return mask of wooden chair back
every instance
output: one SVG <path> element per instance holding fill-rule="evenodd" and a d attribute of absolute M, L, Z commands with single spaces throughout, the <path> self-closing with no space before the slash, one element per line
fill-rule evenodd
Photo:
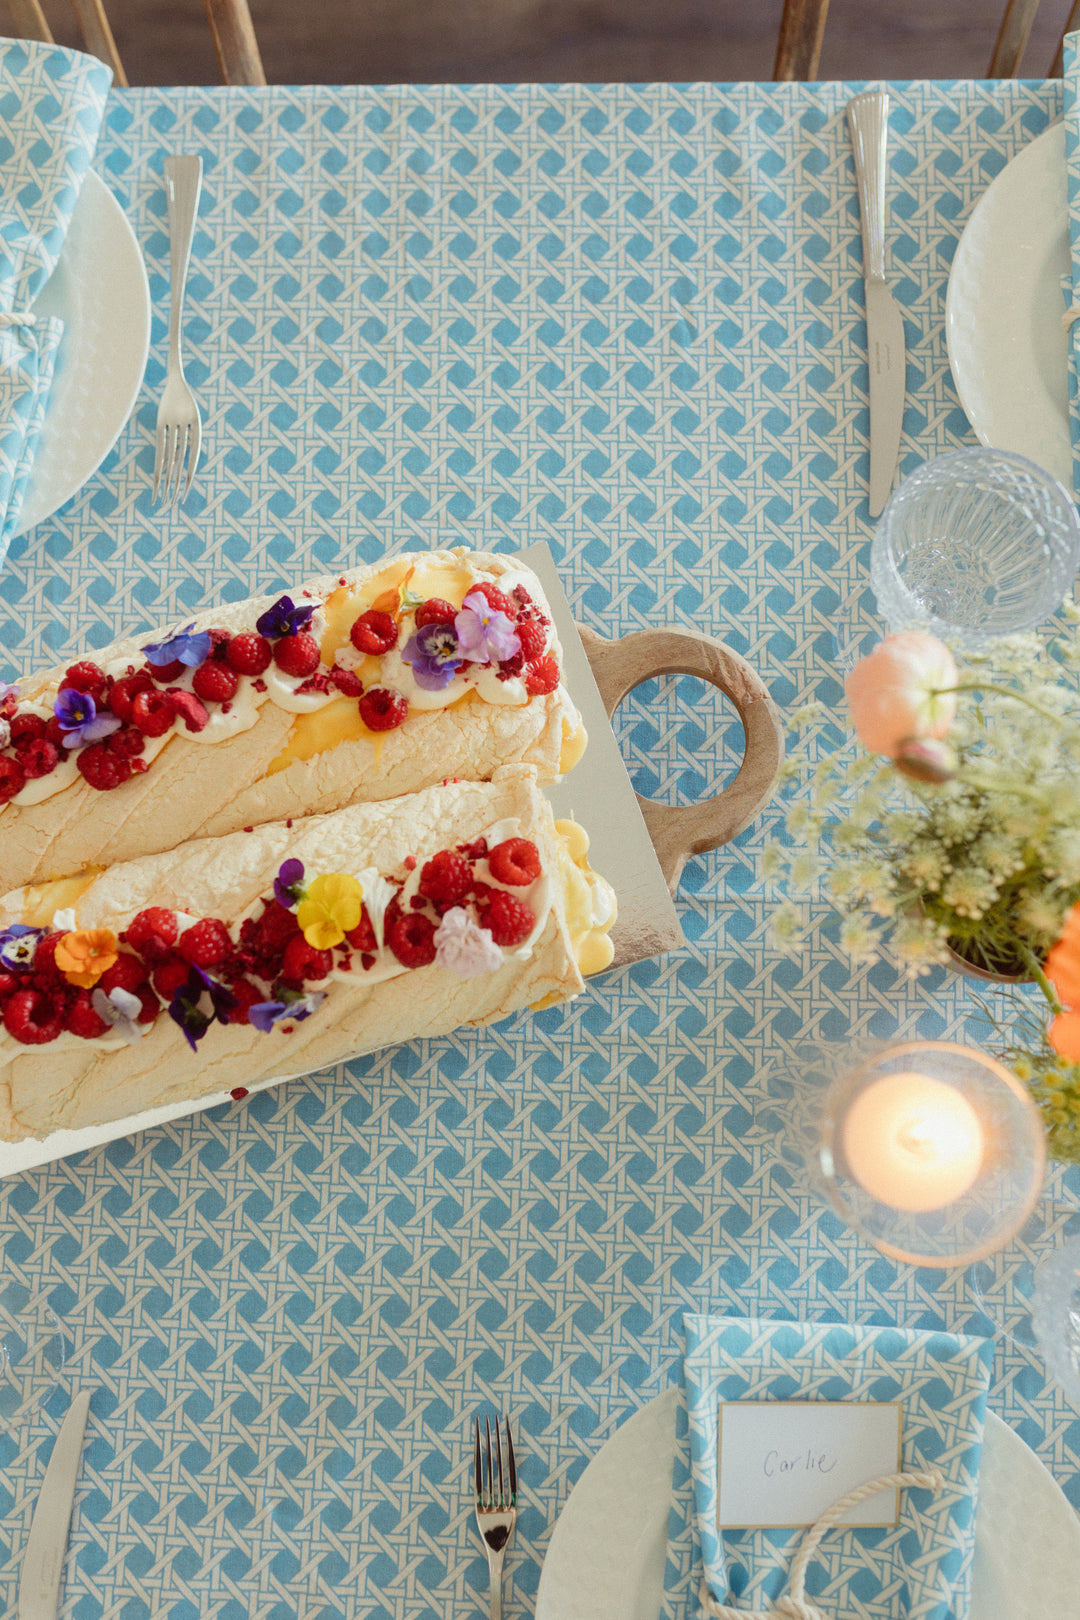
<path fill-rule="evenodd" d="M 224 83 L 235 85 L 266 85 L 266 80 L 247 0 L 203 0 Z M 128 82 L 110 27 L 103 0 L 70 0 L 87 50 L 107 62 L 113 69 L 114 83 L 127 88 Z M 53 36 L 39 0 L 7 0 L 14 36 L 52 42 Z"/>
<path fill-rule="evenodd" d="M 829 0 L 784 0 L 783 10 L 773 74 L 774 80 L 811 80 L 816 78 L 827 16 Z M 1017 76 L 1022 58 L 1038 10 L 1039 0 L 1008 0 L 987 71 L 988 78 L 1011 78 Z M 1062 71 L 1064 35 L 1080 26 L 1080 0 L 1074 0 L 1047 77 L 1059 77 Z"/>

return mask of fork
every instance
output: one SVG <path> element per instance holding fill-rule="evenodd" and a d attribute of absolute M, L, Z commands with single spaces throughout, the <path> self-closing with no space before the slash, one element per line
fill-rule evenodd
<path fill-rule="evenodd" d="M 489 1570 L 490 1596 L 490 1620 L 502 1620 L 502 1575 L 504 1558 L 517 1518 L 517 1487 L 515 1458 L 508 1417 L 504 1421 L 507 1469 L 504 1483 L 503 1449 L 500 1439 L 499 1418 L 495 1422 L 494 1468 L 490 1422 L 484 1417 L 485 1445 L 482 1450 L 479 1419 L 475 1419 L 475 1494 L 477 1523 L 485 1545 Z"/>
<path fill-rule="evenodd" d="M 165 388 L 159 408 L 156 427 L 156 450 L 152 504 L 157 504 L 160 493 L 164 510 L 189 494 L 201 447 L 201 419 L 197 402 L 184 374 L 181 346 L 182 313 L 189 262 L 201 187 L 202 165 L 199 156 L 170 156 L 163 161 L 170 239 L 170 285 L 169 354 Z"/>

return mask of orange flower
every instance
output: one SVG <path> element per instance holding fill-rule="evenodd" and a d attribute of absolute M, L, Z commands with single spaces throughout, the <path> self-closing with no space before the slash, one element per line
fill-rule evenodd
<path fill-rule="evenodd" d="M 1074 906 L 1066 917 L 1060 938 L 1050 951 L 1046 959 L 1045 970 L 1061 1000 L 1067 1007 L 1080 1007 L 1080 906 Z"/>
<path fill-rule="evenodd" d="M 54 961 L 68 982 L 84 988 L 92 988 L 107 970 L 114 965 L 118 957 L 116 933 L 109 929 L 103 928 L 68 932 L 61 936 L 56 947 Z"/>

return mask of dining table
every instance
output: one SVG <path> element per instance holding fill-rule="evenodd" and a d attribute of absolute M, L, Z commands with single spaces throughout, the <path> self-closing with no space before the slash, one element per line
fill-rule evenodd
<path fill-rule="evenodd" d="M 845 104 L 863 88 L 889 91 L 888 255 L 907 342 L 907 392 L 898 474 L 975 440 L 950 373 L 944 318 L 949 269 L 966 221 L 995 174 L 1062 114 L 1061 82 L 309 86 L 113 89 L 92 165 L 131 223 L 150 278 L 150 356 L 134 410 L 102 464 L 60 509 L 15 538 L 0 572 L 0 680 L 245 597 L 408 549 L 549 547 L 578 623 L 606 636 L 670 625 L 721 638 L 756 669 L 781 711 L 843 700 L 836 628 L 842 614 L 871 631 L 868 376 L 860 223 Z M 993 1317 L 968 1272 L 889 1260 L 798 1184 L 760 1110 L 764 1073 L 797 1074 L 800 1044 L 909 1036 L 994 1044 L 970 982 L 941 968 L 910 984 L 885 960 L 853 968 L 826 926 L 788 955 L 776 950 L 759 860 L 783 813 L 779 797 L 732 842 L 687 862 L 675 895 L 685 946 L 597 977 L 570 1003 L 390 1049 L 6 1176 L 0 1183 L 1 1276 L 56 1313 L 65 1357 L 55 1388 L 27 1420 L 0 1433 L 0 1614 L 14 1614 L 20 1560 L 49 1448 L 74 1390 L 94 1391 L 60 1612 L 84 1620 L 462 1620 L 486 1611 L 488 1574 L 473 1512 L 473 1418 L 509 1413 L 517 1449 L 520 1514 L 506 1565 L 506 1616 L 534 1613 L 545 1555 L 572 1488 L 606 1441 L 678 1380 L 685 1313 L 849 1322 L 997 1335 L 988 1403 L 1080 1507 L 1080 1418 L 1025 1337 Z M 739 766 L 744 737 L 734 708 L 692 676 L 663 675 L 635 689 L 612 721 L 635 790 L 682 804 L 718 793 Z M 169 290 L 164 158 L 196 152 L 204 165 L 184 328 L 186 371 L 202 407 L 203 453 L 188 499 L 166 510 L 151 504 L 156 412 L 164 381 Z M 1029 1253 L 1020 1239 L 997 1264 L 997 1315 L 1019 1322 Z M 1053 1225 L 1080 1206 L 1080 1171 L 1054 1165 L 1047 1176 Z M 1007 1024 L 1016 1002 L 990 986 L 980 997 Z M 605 804 L 575 807 L 586 828 Z"/>

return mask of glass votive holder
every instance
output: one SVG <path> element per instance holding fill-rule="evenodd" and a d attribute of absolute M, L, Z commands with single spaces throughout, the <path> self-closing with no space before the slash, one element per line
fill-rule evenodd
<path fill-rule="evenodd" d="M 1045 1255 L 1036 1266 L 1031 1303 L 1031 1316 L 1035 1339 L 1048 1369 L 1072 1403 L 1080 1407 L 1080 1237 L 1073 1237 L 1062 1246 Z"/>
<path fill-rule="evenodd" d="M 998 637 L 1032 629 L 1060 606 L 1075 578 L 1080 557 L 1080 515 L 1071 494 L 1051 474 L 1015 452 L 978 447 L 949 453 L 928 461 L 903 480 L 890 499 L 876 528 L 871 547 L 871 583 L 880 613 L 893 631 L 921 628 L 972 651 L 983 649 Z"/>
<path fill-rule="evenodd" d="M 780 1154 L 791 1167 L 801 1169 L 804 1182 L 863 1237 L 892 1259 L 941 1268 L 965 1266 L 1004 1246 L 1025 1223 L 1040 1194 L 1047 1160 L 1039 1111 L 1021 1083 L 998 1061 L 975 1049 L 940 1041 L 914 1040 L 854 1049 L 818 1047 L 806 1053 L 804 1066 L 787 1068 L 780 1083 L 787 1095 L 779 1099 L 774 1077 L 770 1113 L 778 1128 Z"/>

